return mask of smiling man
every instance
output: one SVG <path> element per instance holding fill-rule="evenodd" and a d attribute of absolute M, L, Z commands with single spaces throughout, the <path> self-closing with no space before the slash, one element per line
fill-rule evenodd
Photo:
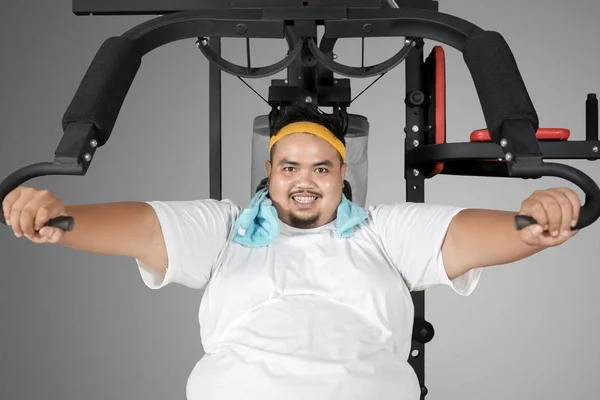
<path fill-rule="evenodd" d="M 335 219 L 338 206 L 340 205 L 346 170 L 344 143 L 318 122 L 301 122 L 293 122 L 283 127 L 271 140 L 271 158 L 266 164 L 269 192 L 280 219 L 285 223 L 300 228 L 310 228 L 324 225 Z"/>
<path fill-rule="evenodd" d="M 83 251 L 134 257 L 145 285 L 156 290 L 174 282 L 195 289 L 205 289 L 199 312 L 202 342 L 206 354 L 194 367 L 187 384 L 187 400 L 372 400 L 419 400 L 420 389 L 416 374 L 408 362 L 411 346 L 414 309 L 410 292 L 444 286 L 465 297 L 473 293 L 484 267 L 511 263 L 567 241 L 576 233 L 569 228 L 578 219 L 580 200 L 573 191 L 561 188 L 538 191 L 524 200 L 519 213 L 534 217 L 541 224 L 517 232 L 512 224 L 516 212 L 468 209 L 444 205 L 395 202 L 361 209 L 342 194 L 347 165 L 342 122 L 309 105 L 299 104 L 286 108 L 272 126 L 271 156 L 266 165 L 267 187 L 258 191 L 244 210 L 228 200 L 205 200 L 66 206 L 49 192 L 22 187 L 9 194 L 3 203 L 4 215 L 18 237 L 24 235 L 35 243 L 57 243 Z M 75 227 L 70 233 L 44 226 L 45 222 L 62 214 L 75 217 Z"/>

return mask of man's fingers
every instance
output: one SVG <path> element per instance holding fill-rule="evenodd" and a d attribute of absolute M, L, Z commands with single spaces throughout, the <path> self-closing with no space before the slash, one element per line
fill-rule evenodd
<path fill-rule="evenodd" d="M 538 224 L 528 226 L 521 230 L 520 234 L 523 241 L 528 244 L 532 246 L 536 246 L 540 244 L 540 240 L 543 234 L 544 228 Z"/>
<path fill-rule="evenodd" d="M 528 215 L 535 219 L 540 226 L 546 231 L 548 224 L 548 218 L 544 204 L 542 202 L 543 195 L 536 195 L 538 196 L 533 196 L 528 199 L 524 201 L 521 209 L 521 213 Z"/>
<path fill-rule="evenodd" d="M 64 234 L 64 233 L 65 232 L 58 228 L 49 228 L 50 230 L 50 234 L 47 238 L 47 243 L 50 243 L 55 244 L 59 242 Z"/>
<path fill-rule="evenodd" d="M 15 202 L 21 194 L 23 187 L 19 187 L 12 191 L 6 196 L 2 202 L 2 207 L 3 215 L 7 223 L 10 223 L 10 216 L 12 207 Z"/>
<path fill-rule="evenodd" d="M 571 204 L 572 208 L 572 220 L 569 227 L 574 227 L 578 221 L 580 216 L 581 205 L 581 201 L 579 196 L 573 191 L 569 189 L 565 189 L 561 191 L 569 200 Z"/>
<path fill-rule="evenodd" d="M 554 246 L 562 243 L 572 237 L 576 232 L 571 229 L 579 218 L 581 206 L 579 196 L 574 192 L 567 188 L 557 188 L 541 191 L 536 191 L 522 203 L 520 213 L 531 216 L 539 223 L 522 230 L 521 235 L 524 242 L 534 246 Z M 540 227 L 543 227 L 542 232 L 540 232 Z"/>
<path fill-rule="evenodd" d="M 59 243 L 65 233 L 59 228 L 45 226 L 50 219 L 66 214 L 66 209 L 62 201 L 54 196 L 49 190 L 38 190 L 33 188 L 21 186 L 10 193 L 5 198 L 2 203 L 2 209 L 7 223 L 12 229 L 17 238 L 24 236 L 34 243 L 42 244 L 51 243 Z"/>
<path fill-rule="evenodd" d="M 21 226 L 21 217 L 23 208 L 26 206 L 30 199 L 30 193 L 28 196 L 28 192 L 24 190 L 20 193 L 19 197 L 15 200 L 11 208 L 9 217 L 10 219 L 10 224 L 16 236 L 20 237 L 23 233 L 23 230 Z"/>
<path fill-rule="evenodd" d="M 62 229 L 51 227 L 43 227 L 40 231 L 31 235 L 27 234 L 22 235 L 34 243 L 39 244 L 54 244 L 59 242 L 62 237 L 63 233 Z"/>
<path fill-rule="evenodd" d="M 548 190 L 544 191 L 537 191 L 529 200 L 526 208 L 530 209 L 531 215 L 534 218 L 547 230 L 552 237 L 557 237 L 566 229 L 562 229 L 564 216 L 568 220 L 564 224 L 565 228 L 569 227 L 572 217 L 572 207 L 571 203 L 567 197 L 563 195 L 561 191 L 553 190 Z"/>
<path fill-rule="evenodd" d="M 44 203 L 48 202 L 48 191 L 44 190 L 39 190 L 26 197 L 28 200 L 26 204 L 22 208 L 20 214 L 20 228 L 23 234 L 26 234 L 32 236 L 36 231 L 34 224 L 37 215 L 40 208 L 43 207 Z M 43 212 L 48 213 L 47 209 Z"/>
<path fill-rule="evenodd" d="M 51 191 L 45 190 L 38 190 L 26 187 L 21 187 L 17 190 L 10 193 L 3 202 L 3 210 L 7 224 L 10 226 L 17 237 L 25 236 L 29 238 L 36 238 L 35 234 L 52 218 L 64 214 L 64 207 L 61 201 L 52 195 Z"/>
<path fill-rule="evenodd" d="M 561 210 L 562 208 L 557 198 L 547 193 L 543 195 L 541 200 L 546 214 L 548 219 L 548 231 L 551 236 L 555 237 L 560 234 L 561 216 Z"/>
<path fill-rule="evenodd" d="M 560 206 L 560 217 L 559 219 L 557 215 L 556 219 L 559 220 L 560 218 L 560 225 L 559 232 L 558 234 L 566 236 L 568 235 L 571 229 L 571 223 L 573 219 L 573 206 L 570 200 L 566 195 L 564 191 L 560 190 L 556 192 L 556 200 Z"/>
<path fill-rule="evenodd" d="M 54 201 L 45 205 L 40 206 L 34 218 L 33 224 L 33 228 L 36 232 L 43 228 L 46 223 L 51 219 L 56 217 L 60 214 L 59 210 L 62 204 L 58 201 Z"/>

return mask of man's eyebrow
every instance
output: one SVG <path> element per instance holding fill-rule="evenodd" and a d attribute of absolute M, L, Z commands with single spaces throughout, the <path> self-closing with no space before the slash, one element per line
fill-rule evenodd
<path fill-rule="evenodd" d="M 312 166 L 314 167 L 321 166 L 326 166 L 333 167 L 333 163 L 329 160 L 325 160 L 313 164 Z"/>
<path fill-rule="evenodd" d="M 299 163 L 294 161 L 289 160 L 285 158 L 284 158 L 280 160 L 278 164 L 281 165 L 299 165 Z"/>
<path fill-rule="evenodd" d="M 290 165 L 297 166 L 301 164 L 297 162 L 290 160 L 284 158 L 280 160 L 278 164 L 281 165 Z M 333 167 L 333 163 L 329 160 L 324 160 L 312 164 L 313 167 L 322 166 L 326 166 Z"/>

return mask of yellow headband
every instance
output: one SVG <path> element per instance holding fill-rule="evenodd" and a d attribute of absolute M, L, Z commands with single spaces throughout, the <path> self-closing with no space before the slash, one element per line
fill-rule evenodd
<path fill-rule="evenodd" d="M 269 150 L 271 150 L 275 143 L 288 135 L 296 133 L 305 133 L 312 134 L 325 140 L 333 146 L 340 154 L 344 163 L 346 156 L 346 149 L 342 142 L 327 128 L 319 124 L 311 122 L 295 122 L 284 127 L 271 138 Z"/>

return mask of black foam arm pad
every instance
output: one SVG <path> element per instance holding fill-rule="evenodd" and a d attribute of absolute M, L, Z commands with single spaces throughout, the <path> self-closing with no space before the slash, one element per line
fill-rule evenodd
<path fill-rule="evenodd" d="M 98 132 L 98 147 L 104 145 L 109 138 L 125 99 L 140 67 L 142 57 L 135 48 L 136 42 L 130 39 L 119 37 L 112 37 L 105 41 L 95 56 L 66 112 L 63 117 L 62 124 L 65 131 L 70 123 L 86 122 L 94 124 Z"/>
<path fill-rule="evenodd" d="M 473 79 L 479 98 L 489 133 L 495 142 L 499 142 L 499 135 L 504 120 L 527 120 L 532 124 L 535 133 L 539 127 L 539 122 L 537 114 L 526 88 L 512 52 L 503 37 L 498 32 L 481 30 L 476 32 L 469 36 L 463 49 L 463 57 Z"/>

